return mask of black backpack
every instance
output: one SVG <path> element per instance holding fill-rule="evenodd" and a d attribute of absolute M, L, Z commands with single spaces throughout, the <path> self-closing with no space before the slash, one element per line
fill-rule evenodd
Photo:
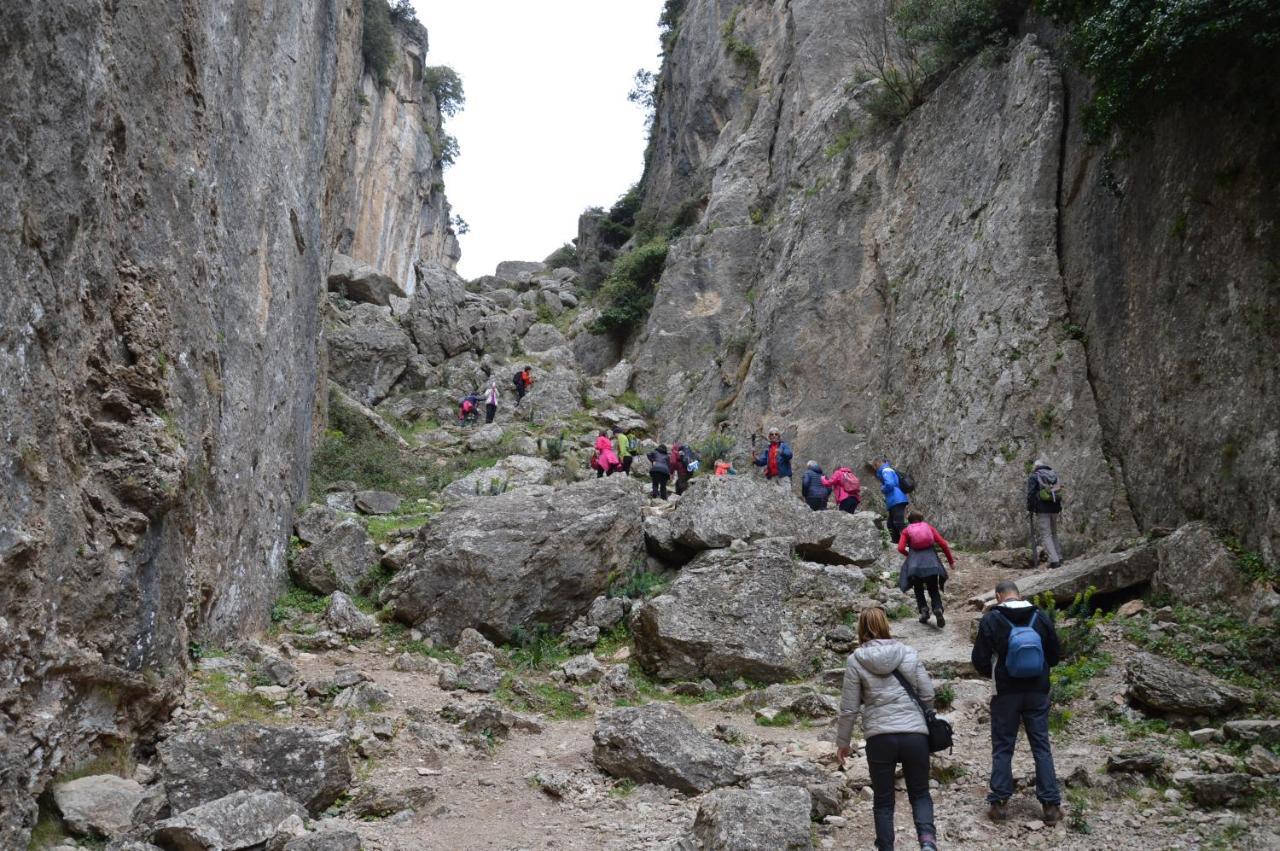
<path fill-rule="evenodd" d="M 512 380 L 514 385 L 517 389 L 523 389 L 524 385 L 523 372 L 518 372 L 514 375 Z"/>
<path fill-rule="evenodd" d="M 899 489 L 905 494 L 911 494 L 916 488 L 916 484 L 914 478 L 907 471 L 898 470 L 899 484 Z"/>

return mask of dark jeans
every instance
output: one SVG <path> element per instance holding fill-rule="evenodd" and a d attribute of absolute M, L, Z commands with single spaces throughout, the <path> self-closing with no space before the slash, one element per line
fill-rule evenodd
<path fill-rule="evenodd" d="M 866 753 L 873 792 L 873 811 L 876 834 L 876 848 L 884 851 L 894 849 L 895 765 L 901 763 L 918 837 L 932 839 L 935 835 L 933 805 L 929 790 L 930 758 L 927 735 L 919 733 L 890 733 L 872 736 L 866 740 Z"/>
<path fill-rule="evenodd" d="M 992 767 L 988 802 L 1007 801 L 1013 794 L 1013 782 L 1011 764 L 1020 722 L 1025 728 L 1032 752 L 1036 771 L 1036 797 L 1043 804 L 1060 804 L 1061 800 L 1051 749 L 1048 722 L 1050 703 L 1048 695 L 1042 692 L 1011 692 L 994 695 L 990 705 L 992 744 Z"/>
<path fill-rule="evenodd" d="M 806 501 L 810 508 L 815 511 L 822 511 L 827 509 L 827 499 L 819 497 L 807 497 Z"/>
<path fill-rule="evenodd" d="M 850 496 L 839 502 L 838 506 L 839 510 L 848 513 L 855 513 L 858 509 L 859 505 L 859 501 L 856 497 Z"/>
<path fill-rule="evenodd" d="M 688 483 L 691 475 L 686 471 L 682 470 L 676 474 L 675 491 L 678 495 L 682 495 L 688 487 Z"/>
<path fill-rule="evenodd" d="M 650 475 L 652 487 L 652 496 L 666 500 L 668 496 L 668 492 L 667 488 L 670 477 L 670 473 L 655 471 L 651 471 Z"/>
<path fill-rule="evenodd" d="M 516 388 L 516 393 L 517 397 L 516 404 L 518 407 L 528 391 L 525 387 L 517 385 Z"/>
<path fill-rule="evenodd" d="M 486 404 L 486 416 L 485 420 L 486 424 L 491 424 L 494 420 L 497 408 L 496 404 Z"/>
<path fill-rule="evenodd" d="M 904 503 L 889 508 L 888 512 L 889 516 L 888 523 L 892 541 L 896 546 L 902 532 L 906 526 L 905 516 L 908 504 Z"/>
<path fill-rule="evenodd" d="M 622 465 L 621 470 L 625 475 L 630 476 L 631 466 L 632 466 L 633 456 L 629 455 L 621 459 Z"/>
<path fill-rule="evenodd" d="M 932 609 L 937 610 L 943 609 L 943 603 L 940 592 L 938 575 L 927 577 L 914 577 L 911 581 L 917 604 L 918 610 L 926 611 L 925 592 L 928 588 L 929 598 Z"/>

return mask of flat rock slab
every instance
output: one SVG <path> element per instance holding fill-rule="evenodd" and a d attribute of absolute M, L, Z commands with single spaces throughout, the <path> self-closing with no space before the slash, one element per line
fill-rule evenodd
<path fill-rule="evenodd" d="M 164 847 L 185 851 L 237 851 L 256 847 L 275 838 L 292 824 L 301 832 L 306 813 L 302 806 L 288 796 L 278 792 L 240 791 L 187 810 L 158 824 L 151 834 L 152 841 Z"/>
<path fill-rule="evenodd" d="M 1019 575 L 1015 580 L 1024 599 L 1030 600 L 1037 595 L 1052 593 L 1059 606 L 1064 609 L 1077 594 L 1093 587 L 1100 593 L 1110 593 L 1143 584 L 1151 580 L 1158 566 L 1157 549 L 1149 544 L 1117 553 L 1110 553 L 1071 561 L 1056 569 L 1043 571 L 1027 576 Z M 976 610 L 984 610 L 994 604 L 994 590 L 969 599 L 969 605 Z"/>
<path fill-rule="evenodd" d="M 738 781 L 735 767 L 743 756 L 741 751 L 700 732 L 683 714 L 664 704 L 650 704 L 645 706 L 617 709 L 605 712 L 598 717 L 594 738 L 593 760 L 601 770 L 615 777 L 632 779 L 644 783 L 656 783 L 690 794 L 697 794 Z M 806 800 L 805 815 L 807 821 L 808 804 Z"/>
<path fill-rule="evenodd" d="M 1158 711 L 1188 716 L 1203 715 L 1211 717 L 1237 709 L 1252 697 L 1247 690 L 1226 683 L 1206 671 L 1192 668 L 1150 653 L 1139 653 L 1128 660 L 1126 671 L 1130 697 L 1143 706 Z"/>
<path fill-rule="evenodd" d="M 891 634 L 917 650 L 920 660 L 932 676 L 977 676 L 971 665 L 971 654 L 973 643 L 966 630 L 962 632 L 962 624 L 949 621 L 946 627 L 939 629 L 931 619 L 929 624 L 921 624 L 914 616 L 891 622 Z"/>
<path fill-rule="evenodd" d="M 135 810 L 145 795 L 145 788 L 136 781 L 112 775 L 95 775 L 80 778 L 53 786 L 54 801 L 63 818 L 75 833 L 82 835 L 94 833 L 111 838 L 122 835 L 130 829 Z"/>
<path fill-rule="evenodd" d="M 398 495 L 387 491 L 368 490 L 356 492 L 353 503 L 360 512 L 369 515 L 385 515 L 394 513 L 399 510 L 403 499 Z"/>

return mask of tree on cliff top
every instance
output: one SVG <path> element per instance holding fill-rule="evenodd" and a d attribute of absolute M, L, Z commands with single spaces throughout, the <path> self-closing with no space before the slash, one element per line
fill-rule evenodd
<path fill-rule="evenodd" d="M 392 24 L 391 11 L 385 0 L 363 0 L 362 53 L 366 72 L 372 75 L 380 87 L 389 85 L 391 71 L 395 66 L 397 57 Z"/>

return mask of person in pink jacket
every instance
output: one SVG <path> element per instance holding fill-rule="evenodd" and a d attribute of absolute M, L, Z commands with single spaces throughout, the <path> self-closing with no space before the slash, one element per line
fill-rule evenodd
<path fill-rule="evenodd" d="M 944 608 L 941 594 L 948 576 L 948 571 L 942 564 L 935 548 L 941 549 L 950 567 L 954 569 L 955 559 L 945 538 L 930 524 L 926 522 L 922 513 L 914 510 L 908 516 L 909 525 L 904 529 L 897 546 L 898 552 L 906 556 L 900 571 L 899 588 L 905 593 L 909 588 L 913 589 L 920 614 L 919 621 L 927 625 L 931 613 L 925 601 L 925 591 L 927 587 L 934 617 L 938 627 L 945 627 Z"/>
<path fill-rule="evenodd" d="M 861 495 L 860 481 L 848 466 L 841 466 L 836 469 L 831 477 L 822 477 L 821 481 L 823 485 L 832 489 L 839 510 L 849 513 L 856 512 L 860 503 Z"/>
<path fill-rule="evenodd" d="M 612 442 L 608 435 L 607 430 L 601 430 L 595 442 L 596 453 L 595 458 L 595 464 L 597 472 L 597 478 L 603 477 L 621 469 L 621 463 L 613 447 Z"/>

